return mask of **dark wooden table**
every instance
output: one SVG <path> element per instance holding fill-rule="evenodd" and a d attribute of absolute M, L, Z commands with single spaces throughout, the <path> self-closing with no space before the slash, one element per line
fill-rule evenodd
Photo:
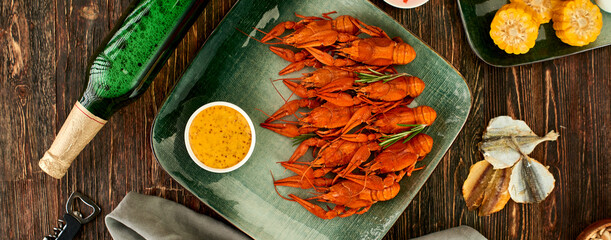
<path fill-rule="evenodd" d="M 611 46 L 551 61 L 512 68 L 494 68 L 479 60 L 468 45 L 455 0 L 434 0 L 414 10 L 399 10 L 378 0 L 374 2 L 453 64 L 465 77 L 472 93 L 473 103 L 471 114 L 463 130 L 425 185 L 388 233 L 385 239 L 405 239 L 461 225 L 471 226 L 490 239 L 573 239 L 588 225 L 597 220 L 611 217 Z M 102 207 L 102 215 L 82 229 L 81 239 L 111 239 L 102 217 L 111 212 L 129 191 L 159 196 L 185 205 L 198 212 L 222 219 L 172 179 L 157 163 L 151 151 L 149 132 L 158 109 L 195 54 L 235 1 L 212 0 L 148 91 L 137 101 L 114 115 L 111 120 L 73 163 L 67 175 L 61 180 L 52 179 L 38 168 L 38 160 L 50 145 L 73 105 L 79 98 L 85 82 L 85 70 L 87 60 L 127 6 L 129 0 L 88 1 L 37 0 L 0 1 L 0 227 L 4 239 L 37 239 L 49 233 L 64 210 L 65 201 L 72 191 L 79 191 L 95 199 Z M 545 201 L 539 204 L 525 205 L 511 202 L 500 212 L 487 217 L 477 217 L 476 212 L 467 210 L 460 190 L 471 165 L 483 158 L 475 148 L 488 121 L 497 115 L 508 115 L 524 120 L 540 135 L 555 129 L 561 133 L 560 141 L 540 145 L 531 156 L 549 166 L 556 179 L 555 189 Z"/>

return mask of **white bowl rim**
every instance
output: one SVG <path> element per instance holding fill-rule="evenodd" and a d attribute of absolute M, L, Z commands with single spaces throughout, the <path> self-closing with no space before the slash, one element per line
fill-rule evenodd
<path fill-rule="evenodd" d="M 188 121 L 185 127 L 185 132 L 184 136 L 185 146 L 192 160 L 200 167 L 208 171 L 215 173 L 225 173 L 233 171 L 237 169 L 246 163 L 252 154 L 254 150 L 256 140 L 255 129 L 251 119 L 246 112 L 236 105 L 228 102 L 220 101 L 214 101 L 206 104 L 197 109 L 191 116 Z M 206 165 L 199 161 L 193 152 L 190 145 L 189 136 L 189 130 L 193 121 L 198 114 L 204 110 L 214 106 L 224 106 L 229 107 L 239 112 L 247 121 L 251 131 L 251 144 L 246 156 L 235 165 L 231 167 L 222 169 L 218 168 L 213 168 Z"/>
<path fill-rule="evenodd" d="M 397 8 L 406 9 L 410 9 L 422 6 L 423 5 L 429 1 L 430 0 L 425 0 L 425 1 L 417 5 L 398 5 L 391 2 L 387 0 L 385 0 L 383 1 L 390 5 Z"/>

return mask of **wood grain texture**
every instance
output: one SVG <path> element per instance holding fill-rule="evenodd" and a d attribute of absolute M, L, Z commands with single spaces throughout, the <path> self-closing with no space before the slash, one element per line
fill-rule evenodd
<path fill-rule="evenodd" d="M 611 217 L 611 136 L 608 129 L 611 119 L 611 46 L 551 61 L 513 68 L 494 68 L 478 59 L 468 45 L 455 0 L 432 0 L 420 8 L 409 10 L 396 9 L 378 0 L 376 4 L 444 57 L 464 75 L 472 92 L 473 104 L 471 114 L 462 132 L 417 196 L 384 239 L 405 239 L 461 225 L 470 225 L 490 239 L 573 239 L 588 225 L 597 220 Z M 103 216 L 113 210 L 126 194 L 131 191 L 160 196 L 185 205 L 198 212 L 224 220 L 170 178 L 155 160 L 150 147 L 150 131 L 155 115 L 174 85 L 211 32 L 236 1 L 212 0 L 148 90 L 140 99 L 114 115 L 108 123 L 75 161 L 64 179 L 56 180 L 44 174 L 35 164 L 48 147 L 83 89 L 87 60 L 129 4 L 128 0 L 40 1 L 0 1 L 0 181 L 0 225 L 7 239 L 34 239 L 50 233 L 57 218 L 63 214 L 65 201 L 72 191 L 79 191 L 93 198 L 102 208 Z M 556 179 L 556 188 L 543 203 L 532 205 L 510 203 L 500 212 L 488 217 L 478 217 L 476 212 L 467 210 L 460 190 L 471 165 L 482 159 L 476 148 L 487 122 L 498 115 L 509 115 L 526 121 L 536 133 L 543 134 L 550 130 L 557 130 L 562 135 L 557 142 L 542 144 L 530 155 L 548 166 Z M 87 224 L 79 235 L 80 239 L 110 239 L 102 217 L 98 217 L 93 223 Z"/>

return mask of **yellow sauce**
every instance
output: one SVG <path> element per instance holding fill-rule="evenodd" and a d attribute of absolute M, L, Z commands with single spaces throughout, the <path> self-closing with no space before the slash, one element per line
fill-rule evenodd
<path fill-rule="evenodd" d="M 239 163 L 248 154 L 252 139 L 252 134 L 248 123 L 245 117 L 236 110 L 226 106 L 213 106 L 203 110 L 194 118 L 189 129 L 189 140 L 191 149 L 199 161 L 212 168 L 222 169 L 231 167 Z"/>

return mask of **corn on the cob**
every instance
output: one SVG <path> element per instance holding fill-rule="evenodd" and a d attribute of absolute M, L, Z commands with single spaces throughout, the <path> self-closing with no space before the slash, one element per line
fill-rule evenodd
<path fill-rule="evenodd" d="M 490 35 L 498 47 L 510 54 L 522 54 L 528 52 L 535 44 L 538 34 L 539 24 L 535 17 L 536 14 L 532 8 L 521 2 L 516 2 L 505 5 L 498 10 L 491 24 L 491 28 Z"/>
<path fill-rule="evenodd" d="M 540 24 L 548 23 L 552 19 L 553 1 L 554 3 L 559 0 L 511 0 L 509 1 L 513 3 L 518 2 L 520 2 L 525 4 L 532 8 L 536 14 L 534 16 L 537 22 Z"/>
<path fill-rule="evenodd" d="M 552 17 L 554 30 L 556 31 L 556 35 L 564 42 L 573 46 L 583 46 L 595 41 L 598 36 L 601 32 L 602 26 L 602 14 L 599 8 L 588 0 L 562 1 L 555 9 Z"/>

